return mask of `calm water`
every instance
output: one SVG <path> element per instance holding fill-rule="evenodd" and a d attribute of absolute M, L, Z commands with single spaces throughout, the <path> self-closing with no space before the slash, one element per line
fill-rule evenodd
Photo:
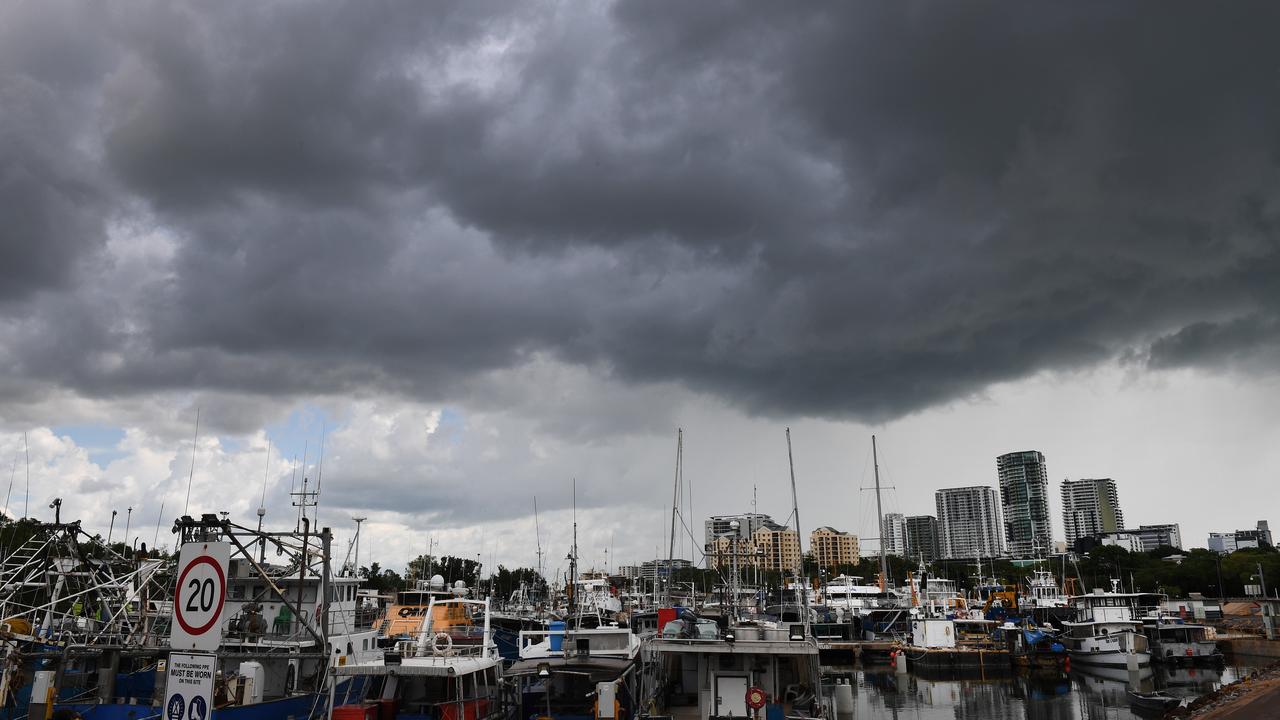
<path fill-rule="evenodd" d="M 1093 673 L 1073 672 L 1068 679 L 1057 681 L 1037 681 L 1015 676 L 993 678 L 945 679 L 909 674 L 898 675 L 889 668 L 827 668 L 829 678 L 843 678 L 851 683 L 854 703 L 853 719 L 878 718 L 973 720 L 986 719 L 1013 720 L 1088 720 L 1145 718 L 1129 709 L 1126 688 L 1131 687 L 1143 691 L 1162 690 L 1171 695 L 1192 699 L 1233 681 L 1253 670 L 1255 666 L 1230 663 L 1224 668 L 1157 668 L 1132 674 L 1122 670 Z"/>

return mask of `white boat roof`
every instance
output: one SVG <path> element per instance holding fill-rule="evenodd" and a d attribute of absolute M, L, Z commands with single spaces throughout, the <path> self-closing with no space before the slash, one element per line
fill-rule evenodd
<path fill-rule="evenodd" d="M 471 657 L 439 656 L 403 658 L 401 664 L 386 665 L 382 659 L 336 667 L 333 671 L 338 676 L 370 675 L 379 676 L 459 676 L 481 672 L 499 664 L 501 659 L 489 656 Z"/>
<path fill-rule="evenodd" d="M 649 648 L 657 652 L 704 654 L 730 654 L 811 655 L 816 657 L 820 652 L 816 643 L 807 641 L 773 640 L 738 640 L 731 642 L 724 640 L 711 640 L 660 638 L 648 639 Z"/>

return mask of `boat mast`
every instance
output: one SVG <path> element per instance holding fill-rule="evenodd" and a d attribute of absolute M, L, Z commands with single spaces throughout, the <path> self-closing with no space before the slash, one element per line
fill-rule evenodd
<path fill-rule="evenodd" d="M 872 435 L 873 457 L 873 464 L 877 511 L 880 533 L 879 549 L 881 569 L 881 579 L 880 586 L 882 592 L 886 591 L 888 580 L 888 569 L 887 556 L 885 548 L 885 530 L 881 496 L 880 478 L 878 468 L 878 459 L 875 435 Z"/>
<path fill-rule="evenodd" d="M 673 482 L 673 496 L 671 525 L 669 543 L 669 554 L 667 566 L 667 582 L 664 597 L 666 604 L 670 604 L 671 585 L 673 576 L 674 556 L 674 546 L 676 534 L 676 524 L 682 476 L 682 428 L 678 428 L 675 470 L 675 474 Z"/>
<path fill-rule="evenodd" d="M 573 541 L 572 548 L 569 558 L 570 562 L 569 595 L 568 617 L 572 618 L 575 614 L 575 610 L 578 606 L 576 598 L 578 587 L 578 568 L 577 564 L 578 554 L 578 549 L 576 511 L 576 477 L 572 481 L 573 505 Z"/>
<path fill-rule="evenodd" d="M 786 427 L 786 435 L 791 488 L 793 499 L 793 515 L 795 520 L 798 550 L 796 563 L 793 568 L 794 577 L 797 585 L 797 602 L 807 630 L 809 624 L 808 608 L 805 601 L 804 584 L 801 579 L 803 564 L 803 546 L 800 540 L 801 528 L 798 513 L 798 501 L 797 497 L 790 429 Z"/>
<path fill-rule="evenodd" d="M 540 541 L 540 529 L 538 515 L 537 500 L 535 495 L 534 498 L 535 526 L 535 534 L 537 546 L 537 570 L 539 578 L 543 578 L 543 553 Z"/>

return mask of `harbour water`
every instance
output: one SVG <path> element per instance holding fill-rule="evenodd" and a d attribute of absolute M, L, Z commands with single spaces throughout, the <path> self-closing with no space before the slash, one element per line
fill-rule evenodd
<path fill-rule="evenodd" d="M 1130 709 L 1126 689 L 1130 687 L 1142 691 L 1159 690 L 1188 702 L 1252 672 L 1256 666 L 1231 662 L 1222 667 L 1153 668 L 1131 674 L 1121 669 L 1097 674 L 1075 671 L 1062 680 L 1036 680 L 1014 675 L 994 677 L 934 678 L 908 673 L 899 674 L 887 667 L 825 667 L 824 677 L 848 680 L 853 689 L 853 713 L 838 713 L 837 720 L 856 718 L 882 718 L 930 720 L 1122 720 L 1152 717 Z"/>

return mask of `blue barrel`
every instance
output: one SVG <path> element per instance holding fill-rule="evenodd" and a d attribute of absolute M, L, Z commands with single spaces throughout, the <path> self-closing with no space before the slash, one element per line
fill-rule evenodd
<path fill-rule="evenodd" d="M 564 631 L 566 627 L 566 623 L 562 621 L 553 621 L 548 624 L 550 644 L 551 651 L 558 652 L 562 651 L 564 636 Z"/>

